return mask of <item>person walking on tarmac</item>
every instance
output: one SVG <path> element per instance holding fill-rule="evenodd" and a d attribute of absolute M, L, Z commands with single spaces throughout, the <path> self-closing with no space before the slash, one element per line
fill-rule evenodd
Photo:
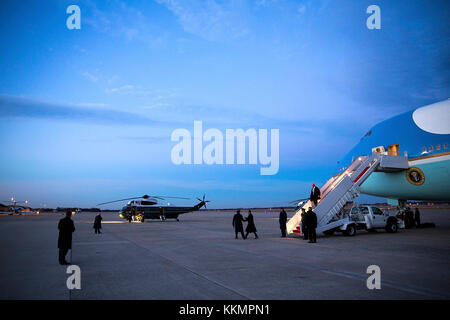
<path fill-rule="evenodd" d="M 316 243 L 316 233 L 317 221 L 317 217 L 314 211 L 313 212 L 311 207 L 309 207 L 308 212 L 307 210 L 306 216 L 308 232 L 309 243 Z"/>
<path fill-rule="evenodd" d="M 281 210 L 279 216 L 279 222 L 281 233 L 281 237 L 286 237 L 286 232 L 287 214 L 284 209 L 285 208 L 281 208 Z"/>
<path fill-rule="evenodd" d="M 66 257 L 68 251 L 72 246 L 72 233 L 75 232 L 75 228 L 73 220 L 71 218 L 72 214 L 71 210 L 66 212 L 66 217 L 60 220 L 58 224 L 59 234 L 58 238 L 59 258 L 59 263 L 62 265 L 67 265 L 69 264 L 65 259 L 65 255 Z"/>
<path fill-rule="evenodd" d="M 248 210 L 248 215 L 246 219 L 243 220 L 248 222 L 246 229 L 246 233 L 245 238 L 247 238 L 250 233 L 254 233 L 255 237 L 255 239 L 258 239 L 257 230 L 254 222 L 254 218 L 251 212 L 251 210 Z"/>
<path fill-rule="evenodd" d="M 314 184 L 312 184 L 312 187 L 310 195 L 310 201 L 314 203 L 315 208 L 316 207 L 319 199 L 320 199 L 321 195 L 320 189 Z"/>
<path fill-rule="evenodd" d="M 233 216 L 233 220 L 232 224 L 234 228 L 235 232 L 235 239 L 238 239 L 238 233 L 241 233 L 243 239 L 245 240 L 247 238 L 244 236 L 243 227 L 243 223 L 244 219 L 240 212 L 240 210 L 237 210 L 236 214 Z"/>
<path fill-rule="evenodd" d="M 303 234 L 303 240 L 308 240 L 308 232 L 307 221 L 306 210 L 303 208 L 301 208 L 301 230 Z"/>
<path fill-rule="evenodd" d="M 100 229 L 102 228 L 101 225 L 102 217 L 100 212 L 95 218 L 94 221 L 93 227 L 95 231 L 95 234 L 101 234 L 101 233 Z"/>

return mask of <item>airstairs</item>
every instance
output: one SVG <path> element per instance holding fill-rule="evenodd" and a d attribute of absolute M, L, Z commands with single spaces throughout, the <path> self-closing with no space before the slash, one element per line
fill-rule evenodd
<path fill-rule="evenodd" d="M 321 233 L 341 226 L 348 222 L 348 217 L 346 217 L 343 209 L 346 203 L 350 202 L 360 194 L 360 187 L 374 171 L 387 172 L 392 172 L 404 170 L 409 168 L 407 157 L 395 156 L 378 153 L 373 153 L 369 156 L 361 156 L 354 160 L 351 164 L 345 171 L 330 178 L 321 189 L 321 200 L 315 208 L 310 200 L 302 206 L 307 210 L 311 205 L 317 216 L 317 227 L 316 232 Z M 300 234 L 301 212 L 301 206 L 295 212 L 294 216 L 287 222 L 287 230 L 289 234 Z"/>

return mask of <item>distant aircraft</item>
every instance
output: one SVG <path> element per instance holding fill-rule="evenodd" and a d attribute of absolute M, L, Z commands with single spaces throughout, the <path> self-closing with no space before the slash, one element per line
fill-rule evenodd
<path fill-rule="evenodd" d="M 28 204 L 28 200 L 22 201 L 18 201 L 13 198 L 10 199 L 3 202 L 10 202 L 10 205 L 8 205 L 0 204 L 0 214 L 7 214 L 11 215 L 16 214 L 20 215 L 25 214 L 39 214 L 39 211 L 34 210 L 27 206 Z M 20 203 L 24 203 L 26 205 L 17 205 Z"/>
<path fill-rule="evenodd" d="M 205 204 L 211 201 L 205 199 L 205 194 L 202 199 L 198 198 L 199 203 L 191 207 L 167 206 L 154 206 L 158 204 L 158 200 L 163 200 L 168 198 L 183 199 L 189 199 L 189 198 L 166 196 L 153 196 L 145 195 L 143 196 L 135 197 L 111 201 L 98 204 L 101 205 L 130 200 L 119 212 L 119 216 L 124 219 L 128 219 L 130 217 L 135 221 L 143 222 L 147 219 L 159 219 L 163 221 L 167 219 L 175 219 L 179 222 L 178 216 L 185 213 L 197 211 L 203 207 L 207 208 Z"/>
<path fill-rule="evenodd" d="M 403 202 L 407 200 L 450 200 L 450 151 L 449 147 L 450 137 L 450 99 L 418 108 L 381 122 L 368 131 L 361 140 L 339 163 L 341 173 L 355 159 L 360 156 L 372 154 L 372 152 L 407 157 L 409 168 L 403 171 L 389 172 L 373 172 L 361 186 L 361 193 L 388 198 L 389 204 L 398 204 L 399 200 Z"/>

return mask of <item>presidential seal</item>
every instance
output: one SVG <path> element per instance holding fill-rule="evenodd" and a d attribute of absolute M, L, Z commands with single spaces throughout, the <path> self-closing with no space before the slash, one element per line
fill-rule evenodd
<path fill-rule="evenodd" d="M 410 183 L 418 186 L 423 184 L 425 182 L 425 178 L 424 174 L 422 170 L 416 167 L 410 167 L 406 172 L 406 177 L 407 179 Z"/>

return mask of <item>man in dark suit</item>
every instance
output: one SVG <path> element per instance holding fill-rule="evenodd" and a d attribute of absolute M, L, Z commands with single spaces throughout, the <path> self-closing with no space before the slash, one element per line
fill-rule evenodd
<path fill-rule="evenodd" d="M 287 214 L 284 209 L 285 208 L 281 208 L 281 210 L 279 216 L 279 222 L 281 233 L 281 237 L 286 237 L 286 228 L 287 218 Z"/>
<path fill-rule="evenodd" d="M 238 233 L 240 232 L 242 236 L 243 239 L 245 239 L 244 233 L 243 230 L 243 223 L 244 219 L 240 212 L 240 210 L 237 210 L 236 214 L 233 216 L 233 220 L 232 224 L 234 228 L 235 232 L 235 239 L 238 239 Z"/>
<path fill-rule="evenodd" d="M 303 234 L 303 240 L 308 240 L 308 239 L 309 233 L 308 235 L 307 219 L 306 212 L 304 208 L 301 208 L 301 230 Z"/>
<path fill-rule="evenodd" d="M 317 221 L 317 217 L 314 211 L 313 212 L 311 207 L 310 206 L 307 212 L 306 211 L 307 223 L 308 233 L 309 243 L 316 243 L 316 235 Z"/>
<path fill-rule="evenodd" d="M 321 193 L 319 188 L 314 184 L 312 184 L 312 187 L 310 195 L 310 201 L 314 203 L 314 206 L 317 206 L 318 200 L 320 199 Z"/>
<path fill-rule="evenodd" d="M 70 264 L 64 259 L 69 249 L 71 249 L 72 243 L 72 234 L 75 230 L 74 222 L 71 220 L 72 213 L 69 211 L 66 212 L 66 217 L 60 220 L 58 224 L 59 234 L 58 240 L 59 256 L 59 263 L 62 265 L 66 265 Z"/>

